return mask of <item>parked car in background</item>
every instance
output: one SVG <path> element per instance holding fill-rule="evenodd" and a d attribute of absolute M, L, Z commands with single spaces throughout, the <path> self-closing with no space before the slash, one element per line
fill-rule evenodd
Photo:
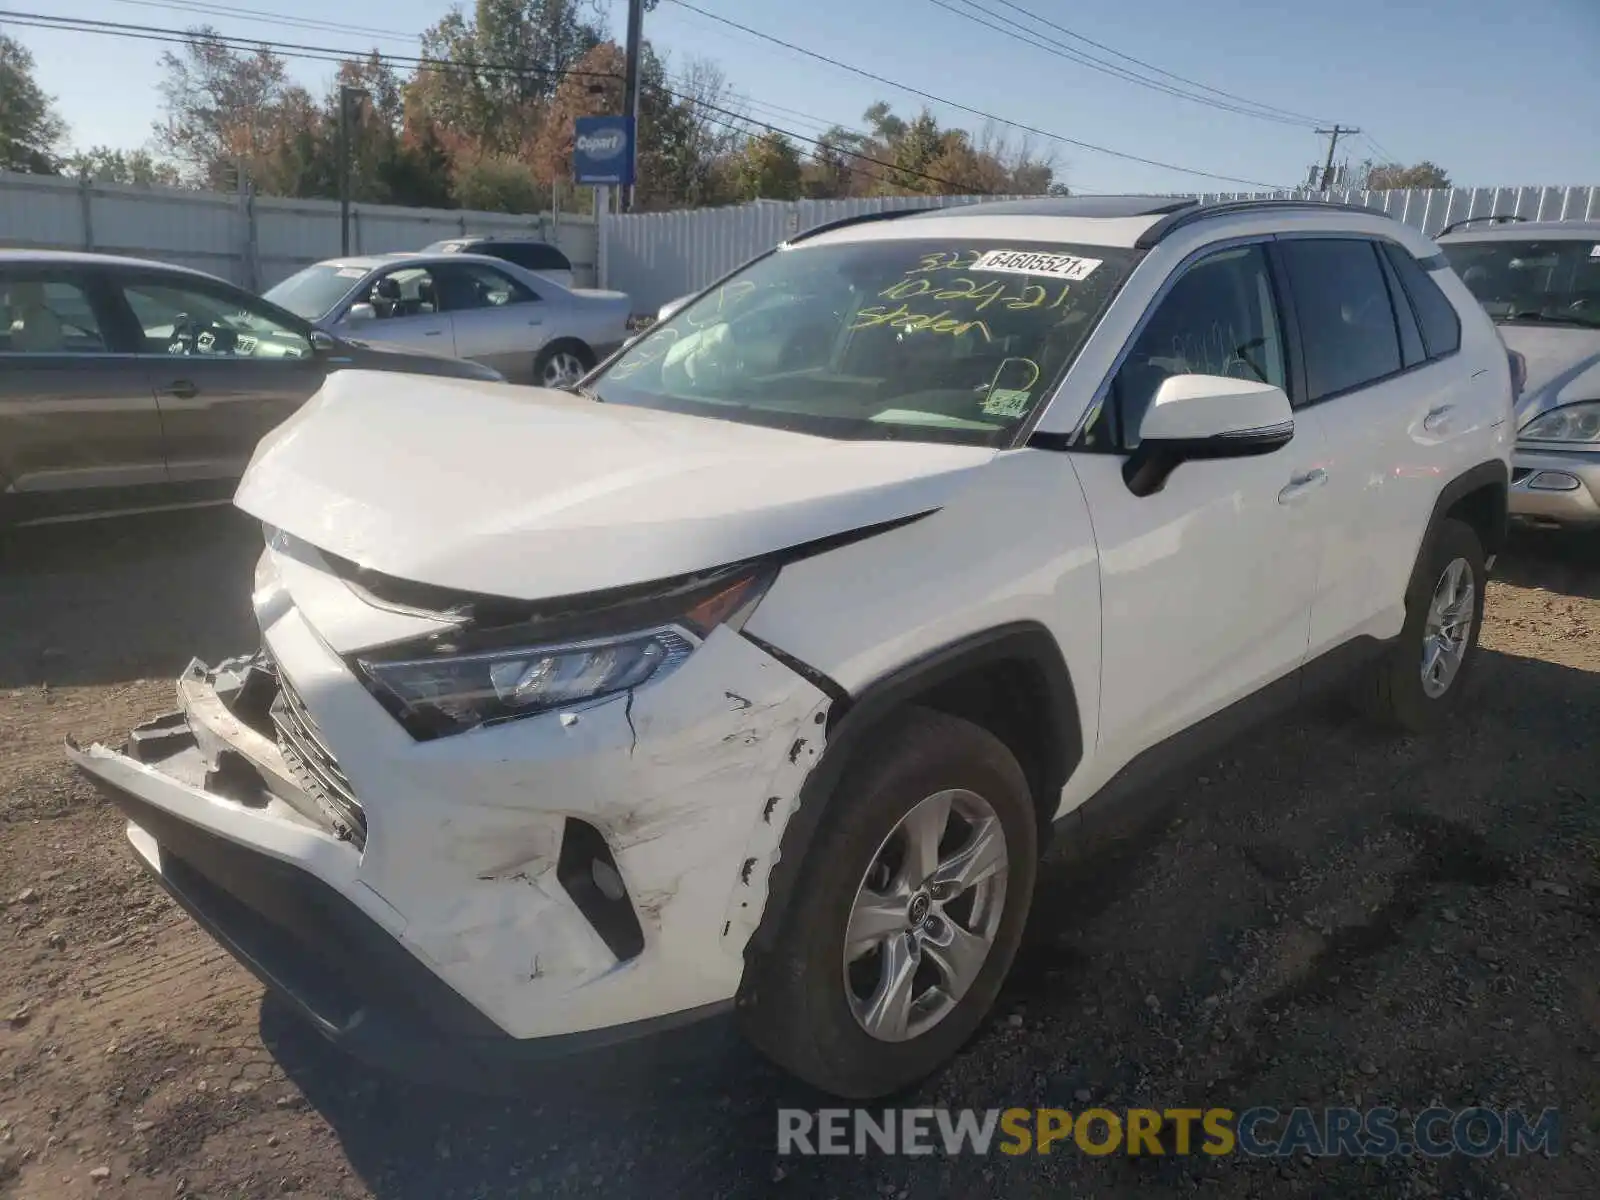
<path fill-rule="evenodd" d="M 573 384 L 624 341 L 630 304 L 625 293 L 563 287 L 502 260 L 481 255 L 398 253 L 331 260 L 306 268 L 267 291 L 266 298 L 328 331 L 486 363 L 513 381 L 557 387 Z"/>
<path fill-rule="evenodd" d="M 533 236 L 503 235 L 469 235 L 435 242 L 423 248 L 422 253 L 464 253 L 490 256 L 502 259 L 569 289 L 575 284 L 572 265 L 567 255 L 556 246 Z"/>
<path fill-rule="evenodd" d="M 1533 523 L 1600 529 L 1600 221 L 1522 222 L 1514 218 L 1496 217 L 1459 224 L 1437 240 L 1454 268 L 1499 327 L 1503 341 L 1521 357 L 1524 375 L 1517 407 L 1518 432 L 1513 464 L 1511 514 Z"/>
<path fill-rule="evenodd" d="M 0 249 L 0 525 L 227 500 L 260 438 L 294 412 L 334 371 L 349 367 L 491 381 L 501 378 L 491 369 L 442 357 L 382 350 L 314 328 L 311 323 L 219 278 L 161 263 L 91 254 Z"/>
<path fill-rule="evenodd" d="M 126 754 L 102 745 L 68 751 L 128 813 L 133 852 L 202 924 L 329 1038 L 378 1062 L 479 1086 L 531 1061 L 731 1015 L 768 1055 L 820 1089 L 855 1098 L 896 1092 L 958 1052 L 997 1000 L 1030 917 L 1069 938 L 1076 913 L 1034 882 L 1052 825 L 1071 844 L 1158 773 L 1319 686 L 1353 676 L 1371 713 L 1399 728 L 1461 739 L 1490 563 L 1503 542 L 1512 430 L 1512 366 L 1492 324 L 1426 237 L 1377 213 L 1318 204 L 1098 197 L 988 203 L 846 221 L 800 235 L 713 286 L 568 392 L 339 378 L 259 450 L 236 502 L 265 526 L 253 597 L 263 642 L 213 671 L 194 663 L 180 682 L 184 710 L 137 731 Z"/>

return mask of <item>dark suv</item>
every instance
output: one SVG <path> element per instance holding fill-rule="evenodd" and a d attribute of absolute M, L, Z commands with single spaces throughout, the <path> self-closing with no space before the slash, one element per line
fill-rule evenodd
<path fill-rule="evenodd" d="M 476 235 L 438 241 L 423 248 L 423 253 L 468 253 L 496 257 L 550 279 L 559 285 L 571 289 L 574 285 L 572 264 L 566 255 L 554 245 L 531 236 L 505 235 Z"/>
<path fill-rule="evenodd" d="M 300 407 L 335 369 L 365 369 L 497 381 L 500 375 L 482 364 L 372 347 L 315 329 L 310 323 L 232 284 L 202 273 L 159 263 L 84 253 L 0 250 L 0 526 L 228 499 L 261 437 Z"/>

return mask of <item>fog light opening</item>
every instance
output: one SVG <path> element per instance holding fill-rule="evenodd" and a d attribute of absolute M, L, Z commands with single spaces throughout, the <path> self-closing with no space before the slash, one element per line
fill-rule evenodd
<path fill-rule="evenodd" d="M 1566 491 L 1576 490 L 1580 485 L 1580 481 L 1575 477 L 1564 472 L 1545 470 L 1536 473 L 1529 478 L 1526 486 L 1531 490 Z"/>
<path fill-rule="evenodd" d="M 619 870 L 604 837 L 593 825 L 570 816 L 565 823 L 557 868 L 557 878 L 581 913 L 620 962 L 637 957 L 644 947 L 643 931 Z"/>

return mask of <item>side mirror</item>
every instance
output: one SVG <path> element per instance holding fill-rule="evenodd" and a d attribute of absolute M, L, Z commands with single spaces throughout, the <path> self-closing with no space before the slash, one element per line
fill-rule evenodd
<path fill-rule="evenodd" d="M 376 310 L 371 303 L 361 302 L 352 305 L 346 314 L 344 320 L 350 323 L 356 324 L 376 319 Z"/>
<path fill-rule="evenodd" d="M 309 334 L 309 340 L 313 353 L 320 355 L 327 355 L 336 349 L 338 343 L 330 334 L 320 329 L 312 329 Z"/>
<path fill-rule="evenodd" d="M 663 322 L 669 319 L 694 299 L 694 294 L 687 294 L 674 299 L 662 305 L 658 311 L 657 322 Z"/>
<path fill-rule="evenodd" d="M 1222 376 L 1180 375 L 1167 378 L 1160 386 L 1140 422 L 1139 444 L 1123 466 L 1123 477 L 1132 494 L 1143 496 L 1159 492 L 1172 472 L 1185 461 L 1250 456 L 1274 452 L 1292 440 L 1294 429 L 1293 413 L 1284 389 L 1268 384 Z"/>

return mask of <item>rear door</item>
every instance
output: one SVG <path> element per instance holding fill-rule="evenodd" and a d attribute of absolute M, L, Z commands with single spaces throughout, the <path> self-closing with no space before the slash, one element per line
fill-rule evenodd
<path fill-rule="evenodd" d="M 95 272 L 73 266 L 46 264 L 0 267 L 0 490 L 13 516 L 23 519 L 134 506 L 158 500 L 167 477 L 159 412 L 140 363 Z"/>
<path fill-rule="evenodd" d="M 440 264 L 433 269 L 437 296 L 453 324 L 456 356 L 489 364 L 511 380 L 531 380 L 533 358 L 549 332 L 545 327 L 546 305 L 534 291 L 505 272 L 485 264 L 460 262 Z"/>
<path fill-rule="evenodd" d="M 131 271 L 112 275 L 114 288 L 137 326 L 148 387 L 153 391 L 163 429 L 169 477 L 175 483 L 238 479 L 260 439 L 294 412 L 317 390 L 326 374 L 326 365 L 313 351 L 309 330 L 247 293 L 221 282 L 175 273 Z"/>
<path fill-rule="evenodd" d="M 1275 245 L 1292 293 L 1304 359 L 1309 421 L 1316 423 L 1327 452 L 1328 528 L 1311 619 L 1309 649 L 1312 656 L 1358 636 L 1390 637 L 1403 622 L 1405 591 L 1441 486 L 1475 463 L 1468 460 L 1496 416 L 1473 397 L 1482 393 L 1482 364 L 1470 363 L 1460 353 L 1460 326 L 1447 300 L 1439 296 L 1448 314 L 1436 313 L 1427 340 L 1386 246 L 1378 241 L 1352 237 L 1285 237 Z"/>

